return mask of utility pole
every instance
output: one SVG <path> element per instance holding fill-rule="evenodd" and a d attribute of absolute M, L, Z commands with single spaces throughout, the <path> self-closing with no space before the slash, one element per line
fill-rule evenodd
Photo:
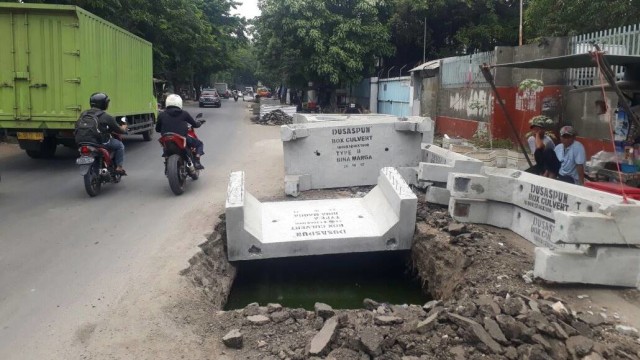
<path fill-rule="evenodd" d="M 426 22 L 427 18 L 425 16 L 424 21 L 424 27 L 423 44 L 423 63 L 427 62 L 426 61 Z"/>
<path fill-rule="evenodd" d="M 520 8 L 519 27 L 519 45 L 522 46 L 523 44 L 523 0 L 520 0 Z"/>

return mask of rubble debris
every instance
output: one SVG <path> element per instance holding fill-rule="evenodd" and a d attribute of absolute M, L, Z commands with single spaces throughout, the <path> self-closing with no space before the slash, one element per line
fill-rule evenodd
<path fill-rule="evenodd" d="M 293 123 L 293 117 L 287 114 L 283 110 L 277 109 L 265 114 L 261 117 L 255 117 L 255 122 L 262 125 L 273 125 L 275 126 L 291 124 Z"/>

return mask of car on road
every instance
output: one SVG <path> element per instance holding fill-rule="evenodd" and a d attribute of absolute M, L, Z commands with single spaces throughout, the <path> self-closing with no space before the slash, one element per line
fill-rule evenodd
<path fill-rule="evenodd" d="M 203 90 L 199 99 L 199 106 L 200 108 L 208 106 L 211 106 L 219 108 L 221 107 L 221 100 L 219 95 L 217 91 L 215 90 Z"/>
<path fill-rule="evenodd" d="M 256 96 L 259 97 L 261 97 L 270 98 L 272 94 L 271 93 L 270 89 L 266 87 L 259 87 L 256 92 Z"/>

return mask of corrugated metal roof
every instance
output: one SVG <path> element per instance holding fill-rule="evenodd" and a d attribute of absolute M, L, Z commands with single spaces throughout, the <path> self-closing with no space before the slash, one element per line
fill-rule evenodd
<path fill-rule="evenodd" d="M 593 55 L 587 53 L 582 54 L 578 54 L 541 59 L 535 60 L 493 65 L 492 67 L 530 68 L 557 69 L 576 68 L 597 67 L 597 63 Z M 626 66 L 640 63 L 640 56 L 626 55 L 613 55 L 605 54 L 604 56 L 611 65 L 617 65 Z"/>
<path fill-rule="evenodd" d="M 410 70 L 410 72 L 420 71 L 425 70 L 429 70 L 436 69 L 440 67 L 440 59 L 436 60 L 434 60 L 426 62 Z"/>

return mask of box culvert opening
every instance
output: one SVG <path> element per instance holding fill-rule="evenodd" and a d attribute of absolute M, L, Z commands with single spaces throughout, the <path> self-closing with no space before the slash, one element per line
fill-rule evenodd
<path fill-rule="evenodd" d="M 234 263 L 237 272 L 224 310 L 240 309 L 251 303 L 256 302 L 261 304 L 278 303 L 286 307 L 312 310 L 316 302 L 326 303 L 335 308 L 348 309 L 361 308 L 365 297 L 382 303 L 399 304 L 422 304 L 431 299 L 423 292 L 421 280 L 410 267 L 410 251 L 396 251 L 392 252 L 359 253 L 283 258 L 248 261 Z"/>

